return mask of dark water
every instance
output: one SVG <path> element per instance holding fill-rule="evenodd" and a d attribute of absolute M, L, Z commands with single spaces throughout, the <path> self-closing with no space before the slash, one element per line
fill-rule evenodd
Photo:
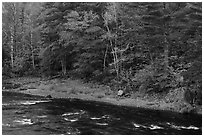
<path fill-rule="evenodd" d="M 197 115 L 183 115 L 175 113 L 156 111 L 149 110 L 145 109 L 139 109 L 127 107 L 121 107 L 100 103 L 83 101 L 74 99 L 70 100 L 61 100 L 57 99 L 51 100 L 34 96 L 16 93 L 3 92 L 2 121 L 2 134 L 19 134 L 23 135 L 28 134 L 32 135 L 43 134 L 53 134 L 57 135 L 62 134 L 80 134 L 93 135 L 91 134 L 100 135 L 110 135 L 112 134 L 117 135 L 121 134 L 122 135 L 139 134 L 143 135 L 162 134 L 169 134 L 167 135 L 176 134 L 202 134 L 202 117 Z"/>

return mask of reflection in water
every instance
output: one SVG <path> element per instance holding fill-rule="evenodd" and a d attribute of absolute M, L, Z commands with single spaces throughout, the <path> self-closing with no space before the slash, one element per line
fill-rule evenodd
<path fill-rule="evenodd" d="M 22 94 L 12 93 L 3 93 L 3 102 L 2 123 L 3 134 L 31 134 L 35 135 L 40 134 L 49 134 L 56 135 L 65 134 L 63 135 L 72 134 L 72 135 L 79 134 L 83 134 L 90 135 L 94 134 L 101 135 L 101 134 L 105 135 L 116 134 L 114 135 L 125 134 L 127 135 L 132 134 L 202 134 L 202 117 L 197 115 L 182 115 L 175 113 L 156 111 L 144 109 L 125 107 L 120 107 L 106 104 L 102 103 L 92 102 L 77 100 L 73 100 L 58 99 L 48 100 L 44 98 Z"/>

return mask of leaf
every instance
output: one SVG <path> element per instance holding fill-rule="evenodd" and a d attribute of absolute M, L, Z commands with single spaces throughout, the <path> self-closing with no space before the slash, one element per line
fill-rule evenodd
<path fill-rule="evenodd" d="M 73 34 L 73 32 L 63 31 L 59 33 L 61 34 L 60 35 L 62 39 L 67 40 L 71 39 L 71 38 Z"/>
<path fill-rule="evenodd" d="M 91 27 L 85 30 L 87 31 L 84 32 L 90 33 L 94 33 L 100 31 L 102 29 L 98 26 L 95 26 Z"/>
<path fill-rule="evenodd" d="M 200 20 L 198 21 L 202 22 L 202 13 L 192 13 L 188 16 L 193 20 Z"/>
<path fill-rule="evenodd" d="M 154 16 L 161 17 L 162 15 L 161 10 L 160 12 L 158 8 L 157 10 L 155 10 L 149 13 L 149 14 Z"/>
<path fill-rule="evenodd" d="M 66 14 L 68 15 L 64 17 L 66 18 L 79 18 L 79 13 L 76 11 L 72 11 L 68 14 Z"/>
<path fill-rule="evenodd" d="M 169 34 L 168 38 L 172 40 L 177 40 L 181 38 L 182 34 L 179 32 L 176 32 Z"/>

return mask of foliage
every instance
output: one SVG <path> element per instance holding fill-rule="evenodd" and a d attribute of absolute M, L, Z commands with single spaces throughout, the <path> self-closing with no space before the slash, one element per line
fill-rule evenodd
<path fill-rule="evenodd" d="M 158 94 L 167 93 L 183 87 L 185 88 L 185 96 L 187 101 L 192 104 L 201 104 L 202 74 L 202 12 L 202 8 L 201 3 L 184 2 L 180 3 L 171 2 L 167 3 L 163 2 L 153 2 L 125 3 L 107 2 L 103 3 L 95 2 L 91 3 L 54 2 L 47 2 L 45 3 L 3 3 L 3 20 L 2 24 L 3 48 L 3 74 L 10 73 L 4 70 L 12 70 L 16 73 L 21 73 L 21 75 L 30 74 L 41 72 L 47 76 L 54 75 L 70 75 L 79 77 L 88 80 L 96 81 L 111 85 L 117 90 L 121 89 L 130 94 L 136 93 L 138 91 L 143 94 Z"/>
<path fill-rule="evenodd" d="M 165 71 L 161 61 L 158 61 L 153 64 L 146 66 L 142 69 L 137 72 L 135 72 L 131 79 L 131 85 L 135 85 L 133 87 L 135 91 L 137 91 L 143 94 L 154 93 L 168 93 L 168 91 L 176 88 L 181 86 L 183 82 L 181 74 L 176 72 L 171 68 L 168 69 L 168 73 L 165 73 Z"/>
<path fill-rule="evenodd" d="M 202 103 L 202 64 L 201 60 L 199 61 L 195 61 L 192 65 L 188 70 L 189 71 L 187 71 L 183 73 L 184 75 L 185 82 L 186 86 L 187 87 L 186 94 L 185 94 L 187 102 L 191 103 L 192 104 L 201 105 Z"/>
<path fill-rule="evenodd" d="M 11 73 L 22 73 L 19 75 L 25 75 L 27 71 L 34 71 L 36 66 L 35 61 L 37 60 L 38 52 L 39 52 L 38 41 L 39 36 L 38 33 L 39 30 L 37 26 L 36 21 L 39 11 L 41 3 L 3 3 L 3 14 L 2 12 L 3 18 L 3 22 L 2 20 L 3 28 L 3 43 L 5 51 L 7 51 L 9 55 L 10 61 L 10 67 Z M 30 70 L 30 69 L 32 65 L 32 70 Z"/>

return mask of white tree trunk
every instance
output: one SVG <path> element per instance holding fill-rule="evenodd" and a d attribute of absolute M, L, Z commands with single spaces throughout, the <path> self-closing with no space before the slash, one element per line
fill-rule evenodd
<path fill-rule="evenodd" d="M 103 65 L 105 67 L 103 68 L 105 71 L 106 67 L 106 59 L 108 51 L 108 44 L 106 47 L 106 51 L 105 52 Z"/>
<path fill-rule="evenodd" d="M 31 32 L 30 33 L 31 56 L 32 56 L 32 65 L 34 70 L 35 69 L 34 47 L 33 47 L 33 41 L 32 40 L 33 39 L 33 34 L 31 29 Z M 31 28 L 32 29 L 32 28 Z"/>
<path fill-rule="evenodd" d="M 62 74 L 65 75 L 66 75 L 66 61 L 65 57 L 62 57 L 61 63 L 62 67 Z"/>
<path fill-rule="evenodd" d="M 11 39 L 10 44 L 11 42 L 10 46 L 11 50 L 10 54 L 11 58 L 11 66 L 13 70 L 14 66 L 14 31 L 13 27 L 10 28 L 11 34 L 10 41 Z"/>
<path fill-rule="evenodd" d="M 164 55 L 164 60 L 165 66 L 164 67 L 166 68 L 164 68 L 166 72 L 168 72 L 169 62 L 168 56 L 169 54 L 169 44 L 166 38 L 165 39 Z"/>

